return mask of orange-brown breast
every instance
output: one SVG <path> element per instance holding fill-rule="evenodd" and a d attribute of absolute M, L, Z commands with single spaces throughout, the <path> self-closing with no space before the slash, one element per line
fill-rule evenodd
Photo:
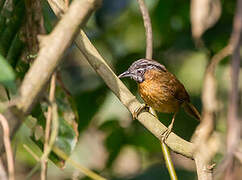
<path fill-rule="evenodd" d="M 189 102 L 189 96 L 186 91 L 184 87 L 177 79 L 174 75 L 167 71 L 166 72 L 157 70 L 156 69 L 146 70 L 144 77 L 145 79 L 143 82 L 139 84 L 139 92 L 142 98 L 147 105 L 151 107 L 160 112 L 169 113 L 177 112 L 182 104 L 186 101 Z"/>

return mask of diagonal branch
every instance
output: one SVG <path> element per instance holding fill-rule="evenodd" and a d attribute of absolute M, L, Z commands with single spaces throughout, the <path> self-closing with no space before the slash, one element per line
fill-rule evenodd
<path fill-rule="evenodd" d="M 139 4 L 140 10 L 142 14 L 143 19 L 146 33 L 146 58 L 148 59 L 152 59 L 153 49 L 153 38 L 152 27 L 150 18 L 148 10 L 143 0 L 137 0 L 138 4 Z"/>

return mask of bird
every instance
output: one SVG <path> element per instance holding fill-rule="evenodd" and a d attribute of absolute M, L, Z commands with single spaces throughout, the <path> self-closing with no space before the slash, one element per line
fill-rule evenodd
<path fill-rule="evenodd" d="M 152 59 L 141 58 L 132 63 L 128 70 L 124 72 L 118 76 L 120 78 L 129 77 L 138 83 L 138 90 L 141 97 L 144 100 L 145 104 L 135 110 L 133 114 L 133 118 L 137 118 L 139 114 L 142 110 L 149 110 L 150 107 L 159 112 L 164 113 L 173 113 L 172 120 L 166 131 L 164 132 L 163 136 L 165 141 L 167 139 L 172 130 L 176 115 L 180 108 L 183 107 L 186 113 L 187 113 L 194 118 L 200 120 L 201 118 L 200 114 L 193 104 L 190 102 L 190 97 L 183 84 L 177 79 L 175 75 L 168 71 L 165 66 Z"/>

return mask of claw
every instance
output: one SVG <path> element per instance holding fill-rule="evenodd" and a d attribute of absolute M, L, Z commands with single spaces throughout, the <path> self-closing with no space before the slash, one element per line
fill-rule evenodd
<path fill-rule="evenodd" d="M 165 143 L 170 134 L 172 130 L 169 126 L 162 135 L 163 137 L 162 138 L 162 142 L 164 142 Z"/>
<path fill-rule="evenodd" d="M 140 114 L 140 112 L 144 110 L 149 112 L 149 108 L 146 104 L 142 104 L 141 106 L 136 109 L 132 115 L 133 119 L 137 119 L 138 115 Z"/>
<path fill-rule="evenodd" d="M 162 140 L 165 144 L 165 142 L 169 136 L 172 130 L 175 118 L 176 114 L 176 112 L 175 112 L 172 118 L 172 121 L 168 127 L 164 132 L 162 135 L 163 137 L 162 136 Z"/>

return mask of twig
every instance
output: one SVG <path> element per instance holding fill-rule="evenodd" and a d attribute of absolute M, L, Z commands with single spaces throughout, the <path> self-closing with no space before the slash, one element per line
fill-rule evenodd
<path fill-rule="evenodd" d="M 69 0 L 64 0 L 66 9 L 68 9 L 69 5 Z"/>
<path fill-rule="evenodd" d="M 238 108 L 239 102 L 238 104 L 239 96 L 239 76 L 240 64 L 241 58 L 240 60 L 241 55 L 240 51 L 242 38 L 242 0 L 237 0 L 237 5 L 236 12 L 234 18 L 233 31 L 231 37 L 231 44 L 233 44 L 233 50 L 231 66 L 231 89 L 229 93 L 229 101 L 228 110 L 227 125 L 228 129 L 227 130 L 227 155 L 232 158 L 230 158 L 230 162 L 227 168 L 226 167 L 225 179 L 230 180 L 228 179 L 233 179 L 233 164 L 234 154 L 239 143 L 240 137 L 240 123 L 238 115 Z"/>
<path fill-rule="evenodd" d="M 103 177 L 88 169 L 82 166 L 73 160 L 68 157 L 62 150 L 55 146 L 53 146 L 53 151 L 61 158 L 68 162 L 74 167 L 80 171 L 82 173 L 91 178 L 95 180 L 105 180 L 107 179 Z"/>
<path fill-rule="evenodd" d="M 204 79 L 202 95 L 203 111 L 202 118 L 201 122 L 197 128 L 192 138 L 196 145 L 196 153 L 197 159 L 195 158 L 197 168 L 197 172 L 199 179 L 205 179 L 207 180 L 208 178 L 212 179 L 212 170 L 208 169 L 210 161 L 214 155 L 215 151 L 212 151 L 209 145 L 209 139 L 211 134 L 213 130 L 214 119 L 214 115 L 217 107 L 216 91 L 216 88 L 215 69 L 218 63 L 226 57 L 230 55 L 232 51 L 231 45 L 229 44 L 224 48 L 212 57 L 211 61 L 206 70 Z"/>
<path fill-rule="evenodd" d="M 162 150 L 163 155 L 165 160 L 166 166 L 168 170 L 169 174 L 171 178 L 171 180 L 177 180 L 177 177 L 175 169 L 170 155 L 169 150 L 167 146 L 164 141 L 160 141 L 160 143 Z M 150 113 L 153 114 L 158 120 L 158 117 L 154 109 L 152 108 L 150 108 Z"/>
<path fill-rule="evenodd" d="M 5 169 L 2 163 L 1 158 L 0 161 L 0 179 L 3 180 L 7 180 L 8 179 L 7 176 Z"/>
<path fill-rule="evenodd" d="M 150 18 L 148 10 L 143 0 L 137 0 L 137 1 L 139 5 L 140 10 L 142 14 L 143 19 L 146 33 L 146 58 L 148 59 L 152 59 L 153 47 L 153 40 L 152 27 Z"/>
<path fill-rule="evenodd" d="M 217 109 L 217 104 L 216 93 L 217 89 L 216 87 L 215 70 L 218 63 L 226 57 L 230 55 L 232 51 L 232 47 L 231 44 L 229 44 L 212 57 L 211 61 L 206 70 L 205 75 L 203 86 L 202 97 L 203 108 L 202 121 L 198 128 L 200 131 L 200 137 L 201 135 L 205 141 L 210 135 L 213 130 L 214 118 L 214 114 Z"/>
<path fill-rule="evenodd" d="M 7 119 L 8 119 L 9 128 L 10 132 L 10 139 L 16 131 L 17 129 L 20 125 L 24 118 L 22 113 L 16 106 L 17 101 L 16 99 L 12 101 L 11 101 L 8 103 L 4 103 L 3 116 Z M 4 152 L 4 142 L 2 138 L 0 138 L 0 154 Z M 2 137 L 4 136 L 3 133 L 4 132 L 0 126 L 0 137 Z"/>
<path fill-rule="evenodd" d="M 55 0 L 47 0 L 52 9 L 58 18 L 59 17 L 60 17 L 67 11 L 68 7 L 67 5 L 66 7 L 66 0 L 65 1 Z"/>
<path fill-rule="evenodd" d="M 212 179 L 212 170 L 208 169 L 210 161 L 214 155 L 215 151 L 212 151 L 209 145 L 210 140 L 209 139 L 214 127 L 214 115 L 217 107 L 216 92 L 216 88 L 215 69 L 218 63 L 223 59 L 231 54 L 231 46 L 230 44 L 224 48 L 212 57 L 211 61 L 206 70 L 205 75 L 203 86 L 202 97 L 203 108 L 202 119 L 193 136 L 192 140 L 195 144 L 196 147 L 195 160 L 197 168 L 198 179 L 202 179 L 206 180 L 208 179 Z"/>
<path fill-rule="evenodd" d="M 49 139 L 50 131 L 52 116 L 52 107 L 50 104 L 48 107 L 47 116 L 45 132 L 44 150 L 44 152 L 46 152 L 48 148 L 49 144 Z M 56 72 L 52 75 L 51 79 L 50 88 L 49 97 L 49 101 L 52 105 L 54 102 L 55 95 L 56 79 Z M 47 157 L 41 161 L 41 179 L 44 180 L 46 179 L 47 171 L 47 160 L 48 154 Z"/>
<path fill-rule="evenodd" d="M 6 154 L 7 158 L 8 168 L 8 172 L 9 180 L 13 180 L 15 179 L 14 170 L 14 163 L 12 150 L 11 145 L 10 136 L 10 132 L 8 122 L 6 118 L 1 114 L 0 115 L 0 122 L 2 126 L 3 132 L 3 137 L 5 149 Z"/>
<path fill-rule="evenodd" d="M 66 161 L 71 165 L 82 173 L 86 175 L 86 176 L 91 178 L 95 180 L 107 180 L 94 172 L 84 167 L 75 161 L 69 158 L 69 156 L 64 153 L 66 152 L 64 152 L 56 146 L 54 145 L 52 149 L 55 153 L 56 154 L 62 159 Z M 34 157 L 36 161 L 39 161 L 40 159 L 28 146 L 24 145 L 24 148 Z"/>
<path fill-rule="evenodd" d="M 23 144 L 24 149 L 30 154 L 31 154 L 34 159 L 38 162 L 31 170 L 27 175 L 25 179 L 26 180 L 32 179 L 31 178 L 38 169 L 39 171 L 40 165 L 40 159 L 29 147 L 25 144 Z"/>
<path fill-rule="evenodd" d="M 211 61 L 206 70 L 205 75 L 203 86 L 202 96 L 203 110 L 202 119 L 193 136 L 192 141 L 195 143 L 196 147 L 196 156 L 195 160 L 197 168 L 198 179 L 202 179 L 207 180 L 208 178 L 212 179 L 212 170 L 208 169 L 210 161 L 214 155 L 215 151 L 212 151 L 209 147 L 209 140 L 208 140 L 213 130 L 214 118 L 214 114 L 216 110 L 217 105 L 216 94 L 216 88 L 215 69 L 217 65 L 221 60 L 230 55 L 232 51 L 231 46 L 230 44 L 224 48 L 212 57 Z"/>
<path fill-rule="evenodd" d="M 161 146 L 164 157 L 166 164 L 168 170 L 171 178 L 171 180 L 177 180 L 177 177 L 174 166 L 172 162 L 171 156 L 170 155 L 169 150 L 164 142 L 159 143 L 161 144 Z"/>
<path fill-rule="evenodd" d="M 40 163 L 37 163 L 26 176 L 25 179 L 25 180 L 29 180 L 34 179 L 32 177 L 40 168 L 41 167 Z"/>
<path fill-rule="evenodd" d="M 31 154 L 31 155 L 37 162 L 41 160 L 40 159 L 29 147 L 25 144 L 23 144 L 24 149 L 29 153 Z"/>
<path fill-rule="evenodd" d="M 70 91 L 66 88 L 64 83 L 62 79 L 62 77 L 59 71 L 57 71 L 56 74 L 57 77 L 56 78 L 57 81 L 59 86 L 60 86 L 67 96 L 70 97 L 71 95 Z"/>
<path fill-rule="evenodd" d="M 50 153 L 56 139 L 58 134 L 58 130 L 59 124 L 58 118 L 57 105 L 54 103 L 52 103 L 51 111 L 52 111 L 50 119 L 52 119 L 52 129 L 49 142 L 47 142 L 45 149 L 41 158 L 41 168 L 45 168 L 41 171 L 41 180 L 45 180 L 46 178 L 47 169 L 46 165 L 48 158 L 49 153 Z M 55 82 L 55 78 L 53 78 L 53 82 L 51 83 Z M 53 87 L 52 91 L 54 89 Z M 51 96 L 53 95 L 52 93 Z"/>

